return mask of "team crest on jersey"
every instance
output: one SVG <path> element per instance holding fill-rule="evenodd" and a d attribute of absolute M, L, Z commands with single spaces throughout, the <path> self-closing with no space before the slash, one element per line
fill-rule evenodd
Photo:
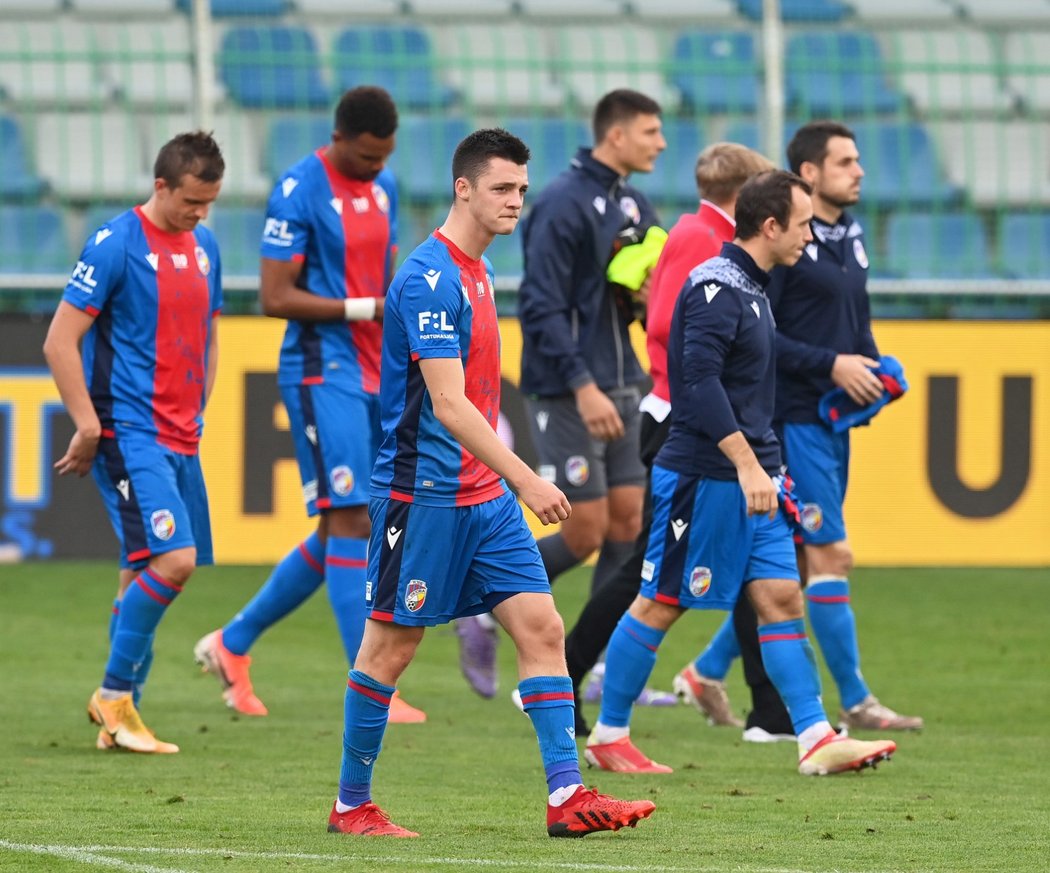
<path fill-rule="evenodd" d="M 165 541 L 169 540 L 175 532 L 176 525 L 174 517 L 171 511 L 167 509 L 162 509 L 153 512 L 150 517 L 151 527 L 154 534 L 158 539 Z"/>
<path fill-rule="evenodd" d="M 411 612 L 417 612 L 424 605 L 427 593 L 427 583 L 423 580 L 413 579 L 409 581 L 404 597 L 406 608 Z"/>
<path fill-rule="evenodd" d="M 576 455 L 568 458 L 565 464 L 565 474 L 568 481 L 571 485 L 579 487 L 586 483 L 589 478 L 589 465 L 587 460 L 584 456 Z"/>
<path fill-rule="evenodd" d="M 200 246 L 195 246 L 194 253 L 198 269 L 202 275 L 207 276 L 210 272 L 210 260 L 205 250 Z"/>
<path fill-rule="evenodd" d="M 390 202 L 387 193 L 381 185 L 377 184 L 373 184 L 372 189 L 372 193 L 373 199 L 378 209 L 385 214 L 389 214 Z"/>
<path fill-rule="evenodd" d="M 856 261 L 863 269 L 868 269 L 869 263 L 861 238 L 853 238 L 853 249 Z"/>
<path fill-rule="evenodd" d="M 629 196 L 625 196 L 619 201 L 619 206 L 624 215 L 628 217 L 633 224 L 638 224 L 641 219 L 640 209 L 634 198 Z"/>
<path fill-rule="evenodd" d="M 702 597 L 709 589 L 711 585 L 712 577 L 710 568 L 701 566 L 693 567 L 690 577 L 689 586 L 689 590 L 692 596 L 697 597 Z"/>
<path fill-rule="evenodd" d="M 333 492 L 339 496 L 346 496 L 353 489 L 354 483 L 354 477 L 352 471 L 344 464 L 332 469 L 330 473 L 330 481 Z"/>
<path fill-rule="evenodd" d="M 823 522 L 823 513 L 819 504 L 813 503 L 805 503 L 801 509 L 801 523 L 804 530 L 810 533 L 813 533 L 821 529 Z"/>

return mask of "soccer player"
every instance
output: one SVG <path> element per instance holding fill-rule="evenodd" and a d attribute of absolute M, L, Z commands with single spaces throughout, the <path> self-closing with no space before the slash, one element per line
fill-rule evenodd
<path fill-rule="evenodd" d="M 452 161 L 454 200 L 446 222 L 410 255 L 389 287 L 384 324 L 381 400 L 383 440 L 373 475 L 368 580 L 370 612 L 361 649 L 347 683 L 340 792 L 329 817 L 328 831 L 371 836 L 414 837 L 419 835 L 395 824 L 371 800 L 372 771 L 381 748 L 389 703 L 400 675 L 411 660 L 426 628 L 458 617 L 490 611 L 517 645 L 521 694 L 537 734 L 548 784 L 547 828 L 551 837 L 576 836 L 633 825 L 656 809 L 650 801 L 623 802 L 583 788 L 573 730 L 573 696 L 565 668 L 563 628 L 535 542 L 511 488 L 544 525 L 567 519 L 571 510 L 564 493 L 541 478 L 503 444 L 496 432 L 500 400 L 500 343 L 490 267 L 482 255 L 496 234 L 511 234 L 519 220 L 527 184 L 528 149 L 519 139 L 499 128 L 474 131 L 457 146 Z"/>
<path fill-rule="evenodd" d="M 772 266 L 795 263 L 812 239 L 810 185 L 792 173 L 773 171 L 757 175 L 742 187 L 737 199 L 735 239 L 715 258 L 693 269 L 676 305 L 668 345 L 668 371 L 672 408 L 670 433 L 654 462 L 652 481 L 653 521 L 639 595 L 618 625 L 609 644 L 601 713 L 584 751 L 589 762 L 604 769 L 633 773 L 670 773 L 672 768 L 654 762 L 630 742 L 631 705 L 649 676 L 664 634 L 688 608 L 731 609 L 743 590 L 750 599 L 760 620 L 759 634 L 765 666 L 790 713 L 799 744 L 799 772 L 819 776 L 873 765 L 896 750 L 893 741 L 865 742 L 838 735 L 828 721 L 821 704 L 819 677 L 804 630 L 801 589 L 786 509 L 781 509 L 780 448 L 772 428 L 775 388 L 775 326 L 764 290 Z"/>
<path fill-rule="evenodd" d="M 884 387 L 870 370 L 878 365 L 879 353 L 872 332 L 866 283 L 869 264 L 861 227 L 845 209 L 858 203 L 863 172 L 852 130 L 831 120 L 805 124 L 797 131 L 786 149 L 791 169 L 813 186 L 813 241 L 796 265 L 775 271 L 767 291 L 777 327 L 777 373 L 776 420 L 788 468 L 801 503 L 802 517 L 800 565 L 803 569 L 810 624 L 840 694 L 842 726 L 852 729 L 883 730 L 915 730 L 923 728 L 922 717 L 901 715 L 881 703 L 870 690 L 861 672 L 855 617 L 850 604 L 848 576 L 854 562 L 844 526 L 843 503 L 846 493 L 850 453 L 849 430 L 837 434 L 817 415 L 820 396 L 838 385 L 859 405 L 879 399 Z M 745 645 L 745 672 L 761 675 L 761 664 L 749 664 L 749 647 Z M 753 727 L 764 728 L 761 713 Z"/>
<path fill-rule="evenodd" d="M 220 680 L 227 705 L 246 715 L 265 716 L 268 710 L 254 692 L 249 671 L 251 645 L 269 627 L 301 605 L 325 581 L 347 658 L 353 665 L 365 623 L 365 560 L 370 527 L 367 510 L 368 479 L 378 446 L 380 343 L 385 290 L 392 273 L 396 247 L 397 203 L 394 177 L 384 166 L 395 146 L 398 113 L 387 91 L 372 85 L 346 91 L 336 108 L 331 142 L 302 159 L 279 179 L 269 201 L 261 249 L 260 297 L 264 314 L 288 320 L 278 368 L 278 383 L 288 414 L 308 515 L 318 518 L 318 529 L 289 552 L 250 602 L 223 627 L 204 636 L 194 648 L 195 659 Z M 423 722 L 426 714 L 397 698 L 390 709 L 394 722 Z"/>
<path fill-rule="evenodd" d="M 211 232 L 200 224 L 219 194 L 225 165 L 218 145 L 208 133 L 194 132 L 177 135 L 160 149 L 155 161 L 153 191 L 146 203 L 113 218 L 88 238 L 44 340 L 44 354 L 76 431 L 64 455 L 54 464 L 59 474 L 93 474 L 121 547 L 118 595 L 110 628 L 111 647 L 102 682 L 88 702 L 88 715 L 100 727 L 96 746 L 146 753 L 176 753 L 179 746 L 159 740 L 143 723 L 132 694 L 141 691 L 151 661 L 153 636 L 166 610 L 198 566 L 213 562 L 208 502 L 198 454 L 202 414 L 214 384 L 218 353 L 216 319 L 222 307 L 219 249 Z"/>
<path fill-rule="evenodd" d="M 757 152 L 735 143 L 713 143 L 698 155 L 694 176 L 700 197 L 699 211 L 681 216 L 671 231 L 651 277 L 646 324 L 646 338 L 653 388 L 640 403 L 640 458 L 648 471 L 670 428 L 670 397 L 667 373 L 667 342 L 675 303 L 691 268 L 718 254 L 723 243 L 733 239 L 735 203 L 740 187 L 754 174 L 773 168 L 773 164 Z M 651 522 L 651 501 L 645 501 L 642 529 L 629 560 L 603 585 L 594 591 L 566 640 L 567 665 L 576 691 L 585 675 L 594 666 L 619 620 L 637 595 Z M 675 681 L 676 691 L 707 714 L 716 724 L 735 724 L 722 682 L 683 672 Z M 720 631 L 708 660 L 721 659 L 735 651 L 736 643 L 730 622 L 727 631 Z M 577 708 L 577 732 L 583 734 L 589 730 Z M 587 687 L 588 696 L 596 682 L 593 678 Z"/>

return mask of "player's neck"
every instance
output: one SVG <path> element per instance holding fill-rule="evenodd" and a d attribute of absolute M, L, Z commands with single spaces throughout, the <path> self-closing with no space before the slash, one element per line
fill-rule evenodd
<path fill-rule="evenodd" d="M 746 240 L 734 239 L 732 243 L 747 253 L 752 259 L 760 270 L 768 273 L 775 265 L 775 259 L 773 253 L 769 251 L 761 235 Z"/>
<path fill-rule="evenodd" d="M 160 230 L 166 233 L 177 233 L 178 229 L 167 222 L 162 215 L 154 197 L 151 197 L 146 203 L 141 206 L 142 213 L 150 223 Z"/>
<path fill-rule="evenodd" d="M 812 202 L 814 217 L 824 223 L 830 225 L 835 225 L 839 220 L 843 212 L 842 207 L 832 204 L 818 194 L 812 198 Z"/>
<path fill-rule="evenodd" d="M 493 238 L 491 233 L 480 228 L 476 222 L 461 216 L 453 208 L 444 223 L 439 229 L 440 233 L 468 257 L 474 260 L 480 260 Z"/>

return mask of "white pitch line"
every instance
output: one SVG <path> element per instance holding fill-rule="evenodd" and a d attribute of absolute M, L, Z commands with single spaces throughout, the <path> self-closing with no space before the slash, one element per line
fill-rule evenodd
<path fill-rule="evenodd" d="M 78 846 L 23 844 L 0 839 L 0 849 L 53 855 L 87 863 L 95 863 L 139 873 L 188 873 L 183 871 L 131 863 L 103 857 L 103 853 L 120 853 L 166 855 L 178 857 L 227 857 L 268 860 L 330 861 L 340 863 L 355 861 L 403 864 L 409 868 L 423 864 L 461 868 L 487 868 L 496 869 L 522 867 L 525 861 L 466 858 L 428 857 L 402 857 L 389 855 L 329 854 L 294 852 L 273 852 L 181 847 L 174 848 L 101 845 Z M 810 869 L 737 865 L 718 867 L 686 867 L 655 865 L 631 866 L 596 863 L 543 861 L 544 869 L 579 871 L 613 871 L 625 873 L 829 873 Z M 897 873 L 901 871 L 840 871 L 836 869 L 830 873 Z"/>

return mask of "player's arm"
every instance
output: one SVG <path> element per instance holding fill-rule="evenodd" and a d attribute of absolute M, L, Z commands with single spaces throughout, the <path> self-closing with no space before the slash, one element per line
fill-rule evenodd
<path fill-rule="evenodd" d="M 482 414 L 466 397 L 464 370 L 460 358 L 441 357 L 419 359 L 420 369 L 430 397 L 436 418 L 464 448 L 502 477 L 544 525 L 567 519 L 572 509 L 564 494 L 555 486 L 536 475 L 529 466 L 504 445 Z"/>
<path fill-rule="evenodd" d="M 76 430 L 64 455 L 53 466 L 61 476 L 71 472 L 81 476 L 89 472 L 96 454 L 101 432 L 101 424 L 90 397 L 84 377 L 80 343 L 94 321 L 94 317 L 63 300 L 59 305 L 50 325 L 43 347 L 44 355 L 66 409 L 74 423 Z"/>
<path fill-rule="evenodd" d="M 314 294 L 301 288 L 297 284 L 302 268 L 302 260 L 286 261 L 263 257 L 260 260 L 260 302 L 263 313 L 267 316 L 289 320 L 310 321 L 338 321 L 373 320 L 382 315 L 382 298 L 356 298 L 336 299 Z"/>

